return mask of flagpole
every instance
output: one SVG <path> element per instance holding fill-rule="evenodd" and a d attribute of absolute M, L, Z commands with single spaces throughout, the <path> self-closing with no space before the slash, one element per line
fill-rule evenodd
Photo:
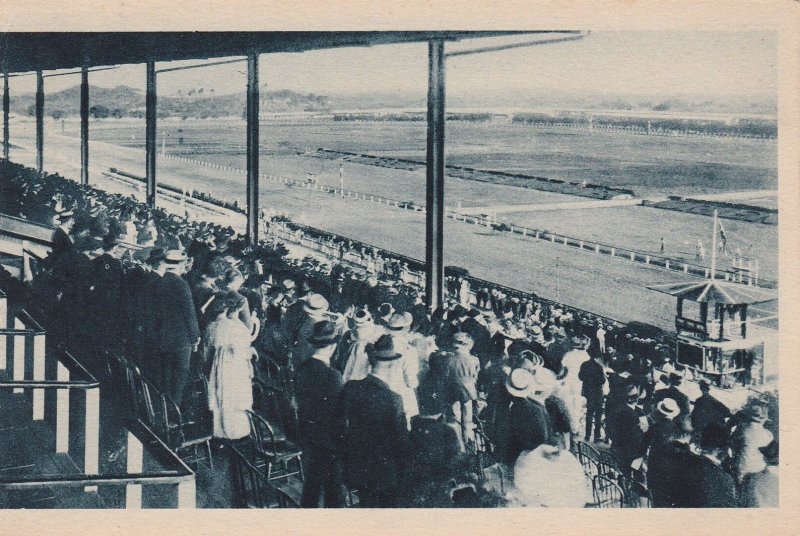
<path fill-rule="evenodd" d="M 715 208 L 713 216 L 712 246 L 711 276 L 710 274 L 711 281 L 715 279 L 716 262 L 717 250 L 717 221 L 718 213 Z"/>

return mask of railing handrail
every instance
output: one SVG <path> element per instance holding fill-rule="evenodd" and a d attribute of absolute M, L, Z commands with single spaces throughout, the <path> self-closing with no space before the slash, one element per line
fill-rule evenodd
<path fill-rule="evenodd" d="M 155 446 L 158 448 L 149 453 L 163 460 L 166 456 L 168 462 L 174 464 L 176 468 L 155 472 L 121 475 L 102 475 L 98 474 L 82 475 L 21 476 L 11 477 L 0 477 L 0 489 L 33 489 L 57 486 L 79 487 L 105 485 L 154 484 L 164 485 L 180 483 L 195 477 L 195 473 L 155 434 L 138 419 L 134 421 L 128 421 L 127 430 L 134 434 L 143 445 Z"/>
<path fill-rule="evenodd" d="M 34 335 L 41 334 L 45 334 L 46 330 L 23 308 L 18 311 L 17 316 L 23 324 L 30 325 L 33 327 L 29 328 L 25 329 L 32 331 Z"/>
<path fill-rule="evenodd" d="M 69 381 L 45 380 L 18 380 L 16 381 L 0 381 L 0 388 L 10 388 L 29 389 L 33 388 L 52 389 L 73 388 L 86 389 L 99 388 L 99 382 Z"/>

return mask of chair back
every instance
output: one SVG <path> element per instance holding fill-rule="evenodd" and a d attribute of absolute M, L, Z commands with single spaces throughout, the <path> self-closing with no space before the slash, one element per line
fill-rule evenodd
<path fill-rule="evenodd" d="M 250 437 L 257 452 L 263 455 L 275 457 L 277 453 L 275 438 L 275 433 L 272 427 L 267 420 L 250 410 L 246 410 L 250 426 Z"/>
<path fill-rule="evenodd" d="M 620 508 L 624 507 L 625 501 L 625 495 L 623 489 L 612 479 L 602 475 L 595 475 L 592 480 L 592 490 L 595 506 L 599 508 Z"/>
<path fill-rule="evenodd" d="M 288 439 L 297 439 L 299 432 L 299 422 L 296 408 L 285 392 L 258 379 L 253 380 L 253 410 L 270 423 L 277 435 L 281 435 L 275 428 L 280 429 Z"/>

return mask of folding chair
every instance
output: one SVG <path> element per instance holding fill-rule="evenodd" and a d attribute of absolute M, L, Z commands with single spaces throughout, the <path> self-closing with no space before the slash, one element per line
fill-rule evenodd
<path fill-rule="evenodd" d="M 598 508 L 623 508 L 625 503 L 624 500 L 625 497 L 623 489 L 612 479 L 602 475 L 595 475 L 592 480 L 592 490 L 594 502 L 594 506 Z"/>
<path fill-rule="evenodd" d="M 275 435 L 275 441 L 279 443 L 291 439 L 298 439 L 299 424 L 296 409 L 285 392 L 258 379 L 253 379 L 253 411 L 269 422 Z"/>
<path fill-rule="evenodd" d="M 256 467 L 266 465 L 266 481 L 269 485 L 272 480 L 288 479 L 293 476 L 299 476 L 300 480 L 304 480 L 302 461 L 302 450 L 287 440 L 283 441 L 277 441 L 273 426 L 264 418 L 251 411 L 246 411 L 250 425 L 250 437 L 254 449 L 259 458 L 256 463 Z M 290 462 L 296 462 L 296 469 L 289 469 Z M 276 467 L 280 469 L 276 472 Z"/>

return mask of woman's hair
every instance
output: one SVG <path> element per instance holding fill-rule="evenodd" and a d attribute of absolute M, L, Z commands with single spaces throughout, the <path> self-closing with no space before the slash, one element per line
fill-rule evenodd
<path fill-rule="evenodd" d="M 233 318 L 238 310 L 243 306 L 246 301 L 246 298 L 240 294 L 236 292 L 229 292 L 226 297 L 225 301 L 227 314 L 229 318 Z"/>

